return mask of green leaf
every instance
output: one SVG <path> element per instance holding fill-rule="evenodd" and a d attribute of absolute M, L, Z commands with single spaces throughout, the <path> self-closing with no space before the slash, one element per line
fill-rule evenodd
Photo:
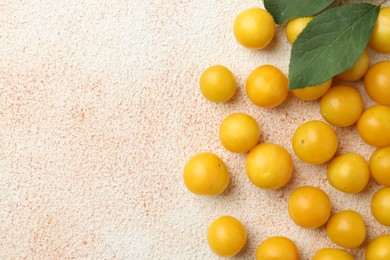
<path fill-rule="evenodd" d="M 325 9 L 328 6 L 336 0 L 264 0 L 264 5 L 266 9 L 274 18 L 274 19 L 277 24 L 282 24 L 288 20 L 292 18 L 304 17 L 314 15 Z"/>
<path fill-rule="evenodd" d="M 292 47 L 289 69 L 289 90 L 310 86 L 324 82 L 336 75 L 345 71 L 356 63 L 360 55 L 366 47 L 379 12 L 379 6 L 368 4 L 352 4 L 330 9 L 314 18 L 298 36 Z"/>

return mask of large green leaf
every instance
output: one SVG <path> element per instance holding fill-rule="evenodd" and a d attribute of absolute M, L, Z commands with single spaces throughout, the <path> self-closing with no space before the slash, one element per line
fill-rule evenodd
<path fill-rule="evenodd" d="M 289 69 L 289 90 L 310 86 L 321 83 L 348 69 L 356 62 L 363 51 L 366 47 L 377 18 L 379 10 L 379 6 L 368 4 L 352 4 L 330 9 L 315 17 L 299 35 L 294 43 L 292 48 Z"/>
<path fill-rule="evenodd" d="M 309 16 L 316 14 L 323 10 L 333 2 L 336 0 L 264 0 L 264 5 L 268 12 L 270 12 L 274 19 L 277 24 L 282 24 L 286 21 L 292 18 L 302 17 Z"/>

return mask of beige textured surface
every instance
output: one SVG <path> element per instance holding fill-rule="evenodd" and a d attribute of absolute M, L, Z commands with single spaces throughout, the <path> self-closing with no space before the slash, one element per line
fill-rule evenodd
<path fill-rule="evenodd" d="M 367 221 L 369 239 L 390 230 L 375 222 L 369 211 L 369 202 L 373 192 L 380 188 L 372 180 L 365 191 L 357 195 L 346 195 L 330 187 L 324 174 L 326 165 L 312 166 L 302 163 L 294 156 L 295 168 L 294 177 L 287 187 L 276 191 L 266 191 L 255 188 L 249 181 L 244 171 L 245 155 L 229 153 L 221 147 L 218 138 L 218 127 L 223 118 L 233 112 L 245 112 L 255 117 L 261 126 L 262 140 L 281 144 L 292 152 L 290 138 L 295 128 L 308 119 L 319 119 L 318 102 L 304 103 L 290 96 L 284 104 L 273 110 L 257 108 L 249 102 L 245 95 L 244 86 L 247 75 L 257 66 L 270 63 L 287 73 L 290 46 L 284 36 L 283 28 L 279 28 L 271 47 L 261 51 L 249 51 L 237 45 L 231 31 L 232 23 L 237 13 L 250 7 L 261 5 L 261 1 L 131 0 L 52 1 L 48 0 L 1 0 L 0 5 L 0 218 L 0 259 L 63 259 L 76 258 L 99 259 L 218 259 L 208 248 L 205 237 L 207 227 L 212 220 L 223 214 L 233 215 L 244 223 L 248 231 L 248 244 L 236 259 L 253 259 L 256 246 L 269 235 L 285 235 L 296 241 L 303 259 L 307 259 L 319 248 L 332 245 L 323 228 L 309 231 L 299 228 L 290 220 L 286 209 L 288 196 L 293 189 L 304 184 L 322 187 L 331 196 L 333 211 L 352 209 L 359 211 Z M 187 191 L 182 182 L 182 170 L 186 161 L 200 151 L 211 151 L 220 155 L 227 164 L 232 176 L 229 188 L 223 195 L 211 198 L 194 196 Z M 239 83 L 239 91 L 234 100 L 226 104 L 213 104 L 202 98 L 198 86 L 199 75 L 207 66 L 221 63 L 234 71 Z M 340 138 L 340 152 L 355 151 L 368 158 L 373 149 L 360 140 L 354 127 L 336 130 Z M 373 61 L 389 59 L 389 55 L 378 55 L 371 52 Z M 363 258 L 362 247 L 352 251 L 358 260 Z M 374 104 L 365 97 L 366 106 Z"/>

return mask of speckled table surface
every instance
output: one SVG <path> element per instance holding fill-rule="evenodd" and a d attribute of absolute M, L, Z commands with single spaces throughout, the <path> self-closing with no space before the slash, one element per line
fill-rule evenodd
<path fill-rule="evenodd" d="M 376 222 L 370 212 L 369 205 L 372 194 L 381 187 L 371 180 L 367 188 L 357 195 L 346 195 L 331 187 L 326 180 L 326 165 L 313 166 L 302 162 L 294 155 L 294 177 L 287 186 L 274 192 L 257 189 L 247 178 L 244 167 L 246 154 L 232 154 L 221 147 L 218 137 L 218 128 L 223 118 L 234 112 L 244 112 L 254 116 L 261 128 L 261 142 L 277 142 L 293 154 L 290 137 L 297 126 L 309 119 L 321 119 L 317 102 L 302 102 L 290 95 L 282 105 L 274 109 L 262 109 L 251 104 L 245 94 L 244 86 L 247 75 L 259 65 L 273 64 L 287 74 L 290 47 L 284 35 L 284 27 L 279 27 L 271 45 L 262 51 L 250 51 L 239 46 L 232 35 L 232 24 L 236 15 L 249 7 L 262 6 L 261 1 L 125 0 L 52 1 L 48 0 L 2 0 L 0 4 L 0 204 L 0 259 L 61 259 L 76 258 L 99 259 L 218 259 L 207 246 L 206 231 L 211 221 L 221 215 L 232 215 L 241 220 L 248 232 L 248 244 L 235 259 L 253 259 L 255 250 L 259 243 L 269 236 L 283 235 L 295 240 L 303 260 L 322 247 L 334 247 L 323 228 L 308 230 L 297 227 L 287 215 L 287 200 L 292 190 L 298 186 L 309 185 L 320 187 L 330 195 L 334 212 L 344 209 L 354 209 L 364 215 L 368 230 L 368 240 L 381 233 L 390 233 L 390 229 Z M 225 161 L 231 173 L 231 182 L 226 192 L 216 197 L 201 197 L 190 194 L 183 185 L 182 172 L 186 162 L 192 155 L 204 151 L 215 152 Z M 198 88 L 199 76 L 204 69 L 213 64 L 224 64 L 238 77 L 239 89 L 234 99 L 226 104 L 214 104 L 203 99 Z M 368 159 L 373 149 L 361 141 L 355 127 L 335 128 L 340 140 L 339 153 L 354 151 Z M 366 107 L 374 104 L 364 93 L 362 82 L 354 84 L 362 93 Z M 351 251 L 358 259 L 362 259 L 365 245 Z M 372 62 L 390 58 L 370 52 Z"/>

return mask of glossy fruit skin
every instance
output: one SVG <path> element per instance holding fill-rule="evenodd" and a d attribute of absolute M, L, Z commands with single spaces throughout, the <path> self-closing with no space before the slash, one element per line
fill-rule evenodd
<path fill-rule="evenodd" d="M 369 69 L 365 77 L 364 82 L 365 89 L 370 98 L 379 104 L 384 105 L 390 105 L 390 61 L 389 60 L 385 61 L 382 61 L 375 64 Z"/>
<path fill-rule="evenodd" d="M 246 161 L 246 171 L 249 178 L 253 184 L 260 188 L 267 189 L 277 189 L 285 185 L 291 178 L 293 170 L 293 162 L 291 156 L 286 149 L 279 145 L 268 143 L 263 143 L 258 145 L 249 152 Z"/>
<path fill-rule="evenodd" d="M 372 32 L 371 37 L 369 41 L 369 47 L 375 51 L 377 52 L 384 53 L 390 53 L 390 7 L 381 7 L 380 10 L 377 20 Z"/>
<path fill-rule="evenodd" d="M 363 102 L 362 98 L 360 94 L 355 88 L 349 86 L 340 85 L 330 88 L 329 91 L 321 98 L 320 105 L 320 111 L 323 118 L 329 123 L 335 126 L 344 127 L 350 126 L 354 124 L 359 118 L 363 110 Z"/>
<path fill-rule="evenodd" d="M 298 260 L 300 259 L 298 250 L 294 242 L 287 237 L 279 236 L 274 236 L 276 237 L 271 237 L 265 240 L 261 243 L 257 249 L 256 254 L 256 260 Z"/>
<path fill-rule="evenodd" d="M 200 195 L 217 195 L 223 192 L 226 188 L 228 186 L 230 175 L 226 166 L 224 162 L 216 155 L 212 153 L 208 152 L 203 152 L 205 153 L 200 153 L 192 157 L 186 164 L 184 170 L 183 177 L 185 185 L 189 191 L 195 194 Z"/>
<path fill-rule="evenodd" d="M 362 216 L 358 212 L 351 210 L 345 210 L 337 213 L 332 216 L 329 220 L 326 228 L 328 236 L 334 243 L 342 247 L 347 248 L 355 248 L 361 245 L 364 241 L 366 237 L 366 227 L 365 222 Z"/>
<path fill-rule="evenodd" d="M 330 200 L 328 196 L 325 192 L 318 188 L 310 186 L 303 186 L 294 190 L 290 196 L 288 203 L 288 211 L 290 216 L 295 223 L 300 226 L 304 228 L 316 228 L 321 226 L 325 224 L 329 218 L 331 213 L 331 204 Z"/>
<path fill-rule="evenodd" d="M 370 176 L 370 172 L 368 164 L 364 158 L 360 155 L 353 153 L 348 153 L 337 156 L 333 159 L 329 165 L 327 171 L 327 178 L 330 184 L 335 188 L 343 192 L 348 193 L 357 193 L 363 190 L 367 186 Z"/>
<path fill-rule="evenodd" d="M 236 18 L 234 24 L 234 34 L 236 39 L 238 43 L 247 48 L 252 49 L 261 49 L 265 47 L 270 43 L 274 36 L 275 32 L 275 23 L 272 16 L 265 10 L 261 8 L 251 8 L 240 13 Z"/>
<path fill-rule="evenodd" d="M 365 259 L 368 260 L 389 260 L 390 258 L 390 235 L 381 235 L 370 241 L 367 247 L 366 248 L 365 255 Z"/>
<path fill-rule="evenodd" d="M 369 164 L 370 170 L 372 176 L 375 180 L 376 182 L 385 186 L 390 187 L 390 146 L 386 146 L 386 147 L 379 148 L 373 152 L 370 158 Z"/>
<path fill-rule="evenodd" d="M 251 102 L 258 106 L 266 108 L 270 108 L 275 107 L 281 104 L 286 98 L 288 94 L 288 79 L 279 69 L 272 65 L 264 65 L 255 69 L 248 77 L 246 84 L 246 91 L 247 95 Z"/>
<path fill-rule="evenodd" d="M 290 44 L 293 44 L 298 36 L 307 25 L 314 17 L 300 17 L 302 18 L 297 18 L 289 20 L 286 27 L 286 36 Z"/>
<path fill-rule="evenodd" d="M 230 216 L 221 216 L 211 223 L 208 230 L 207 234 L 207 238 L 209 246 L 214 253 L 220 256 L 226 257 L 230 257 L 235 255 L 241 251 L 244 246 L 246 242 L 247 237 L 245 228 L 241 222 L 235 218 Z"/>
<path fill-rule="evenodd" d="M 383 225 L 390 227 L 390 187 L 386 187 L 377 191 L 374 195 L 371 202 L 371 210 L 372 214 L 377 221 Z"/>
<path fill-rule="evenodd" d="M 354 260 L 353 256 L 345 250 L 332 248 L 324 248 L 319 250 L 314 254 L 312 260 Z"/>
<path fill-rule="evenodd" d="M 390 107 L 385 106 L 381 105 L 377 105 L 371 107 L 364 111 L 358 121 L 357 126 L 358 131 L 362 139 L 368 144 L 374 146 L 381 147 L 390 145 Z"/>
<path fill-rule="evenodd" d="M 259 127 L 256 121 L 250 116 L 246 114 L 242 113 L 234 113 L 225 118 L 221 124 L 219 133 L 221 142 L 224 147 L 228 150 L 232 152 L 240 153 L 247 152 L 253 148 L 258 143 L 260 135 Z"/>
<path fill-rule="evenodd" d="M 215 65 L 210 67 L 205 70 L 201 76 L 200 81 L 200 88 L 202 93 L 205 98 L 213 102 L 217 102 L 218 103 L 227 101 L 233 97 L 236 91 L 237 85 L 235 78 L 233 74 L 230 70 L 223 66 L 219 65 Z"/>
<path fill-rule="evenodd" d="M 302 100 L 306 101 L 310 101 L 318 99 L 324 95 L 329 89 L 331 87 L 332 79 L 329 80 L 323 83 L 308 87 L 301 88 L 292 90 L 293 95 Z"/>
<path fill-rule="evenodd" d="M 364 50 L 358 60 L 351 68 L 344 72 L 336 76 L 337 79 L 350 82 L 354 82 L 357 81 L 363 77 L 366 73 L 369 67 L 370 62 L 370 58 L 369 54 L 367 50 Z"/>
<path fill-rule="evenodd" d="M 321 121 L 315 120 L 311 120 L 313 121 L 308 121 L 299 126 L 294 133 L 292 140 L 292 146 L 295 153 L 301 160 L 313 164 L 319 164 L 324 163 L 331 159 L 334 155 L 337 149 L 338 145 L 338 141 L 337 136 L 333 129 L 327 124 Z"/>

